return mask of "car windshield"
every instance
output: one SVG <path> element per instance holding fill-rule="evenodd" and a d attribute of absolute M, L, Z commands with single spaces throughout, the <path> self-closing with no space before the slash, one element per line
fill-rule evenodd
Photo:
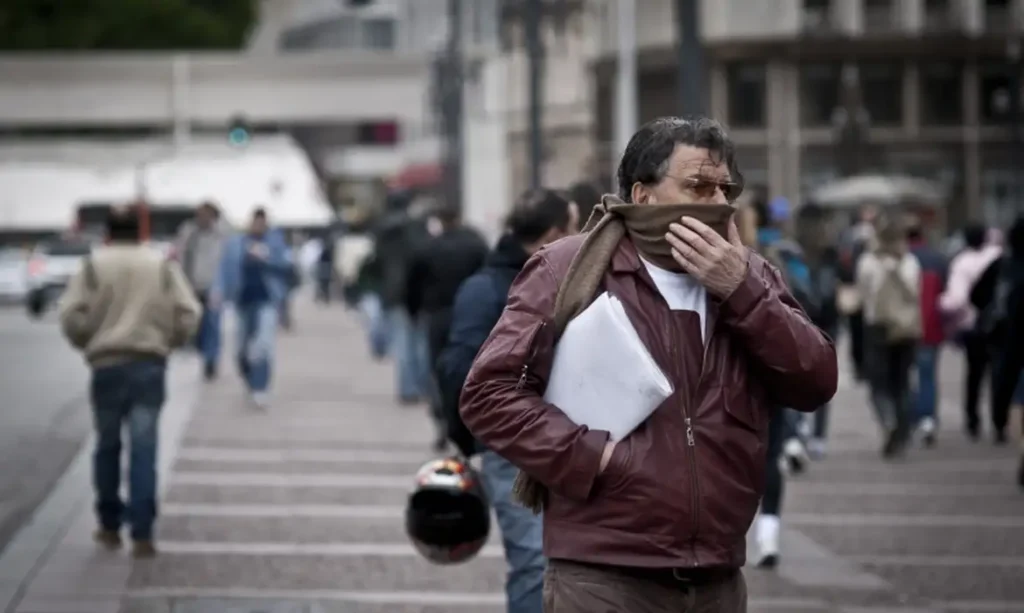
<path fill-rule="evenodd" d="M 62 241 L 47 244 L 43 246 L 42 252 L 51 256 L 63 257 L 84 256 L 89 254 L 91 250 L 91 246 L 88 242 L 76 241 Z"/>

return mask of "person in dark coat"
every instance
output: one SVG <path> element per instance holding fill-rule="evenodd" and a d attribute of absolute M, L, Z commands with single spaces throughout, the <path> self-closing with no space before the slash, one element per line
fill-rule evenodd
<path fill-rule="evenodd" d="M 542 520 L 513 500 L 512 491 L 516 468 L 502 457 L 479 446 L 462 422 L 458 409 L 459 395 L 475 356 L 504 310 L 510 286 L 531 255 L 543 246 L 575 231 L 578 224 L 578 212 L 564 196 L 552 190 L 529 190 L 520 198 L 507 222 L 507 232 L 488 256 L 485 266 L 461 285 L 455 299 L 447 342 L 437 362 L 437 377 L 450 438 L 465 457 L 482 454 L 482 477 L 501 530 L 510 571 L 506 588 L 509 613 L 541 613 L 543 576 L 545 561 L 541 548 Z"/>
<path fill-rule="evenodd" d="M 487 255 L 488 249 L 486 241 L 476 230 L 462 224 L 459 212 L 453 208 L 443 208 L 433 216 L 440 224 L 440 234 L 429 239 L 411 256 L 405 295 L 405 307 L 412 321 L 425 331 L 429 356 L 429 364 L 435 364 L 438 356 L 446 341 L 451 320 L 451 311 L 457 291 L 462 282 L 480 269 Z M 430 392 L 431 413 L 437 427 L 436 449 L 441 452 L 447 445 L 446 429 L 440 400 L 435 388 Z"/>
<path fill-rule="evenodd" d="M 979 313 L 975 332 L 986 340 L 993 358 L 991 409 L 995 442 L 1004 445 L 1008 439 L 1006 429 L 1012 404 L 1024 404 L 1019 384 L 1024 366 L 1024 217 L 1019 217 L 1011 228 L 1007 236 L 1007 249 L 1003 256 L 995 261 L 984 271 L 971 292 L 970 300 Z M 1020 484 L 1024 488 L 1024 458 L 1022 458 L 1019 478 Z"/>
<path fill-rule="evenodd" d="M 409 213 L 410 198 L 408 194 L 396 193 L 389 196 L 386 203 L 387 211 L 374 230 L 375 251 L 374 256 L 379 274 L 380 300 L 388 322 L 389 336 L 396 369 L 396 385 L 399 401 L 403 404 L 416 404 L 429 396 L 430 382 L 430 371 L 426 335 L 415 325 L 406 308 L 406 294 L 411 258 L 415 252 L 429 237 L 425 220 Z"/>

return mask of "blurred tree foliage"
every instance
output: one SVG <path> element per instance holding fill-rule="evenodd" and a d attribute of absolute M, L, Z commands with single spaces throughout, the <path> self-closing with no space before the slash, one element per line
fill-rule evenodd
<path fill-rule="evenodd" d="M 256 0 L 0 0 L 0 50 L 9 51 L 140 50 L 237 49 L 242 46 L 257 17 Z"/>

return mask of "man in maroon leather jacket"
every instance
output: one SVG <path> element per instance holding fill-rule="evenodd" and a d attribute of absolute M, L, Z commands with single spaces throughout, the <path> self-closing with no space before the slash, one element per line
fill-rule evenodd
<path fill-rule="evenodd" d="M 615 250 L 600 286 L 621 300 L 635 328 L 676 389 L 645 423 L 617 444 L 609 443 L 609 433 L 574 424 L 560 409 L 542 400 L 556 345 L 551 324 L 558 288 L 586 235 L 565 238 L 534 254 L 511 288 L 507 308 L 478 355 L 462 393 L 460 411 L 467 426 L 478 439 L 549 489 L 544 518 L 544 550 L 550 561 L 545 584 L 545 609 L 568 613 L 605 611 L 730 613 L 746 611 L 746 588 L 740 569 L 745 561 L 745 537 L 763 493 L 767 429 L 771 410 L 781 406 L 809 412 L 831 400 L 837 385 L 837 360 L 833 342 L 810 322 L 787 290 L 778 271 L 741 245 L 735 223 L 730 223 L 725 238 L 692 217 L 665 228 L 676 270 L 664 270 L 642 256 L 627 233 Z M 724 204 L 734 198 L 742 184 L 731 142 L 719 123 L 708 119 L 661 118 L 642 127 L 628 145 L 617 173 L 621 199 L 639 206 L 684 203 Z"/>

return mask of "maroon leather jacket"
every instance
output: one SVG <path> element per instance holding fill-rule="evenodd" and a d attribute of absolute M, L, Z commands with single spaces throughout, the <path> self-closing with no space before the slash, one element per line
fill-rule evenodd
<path fill-rule="evenodd" d="M 811 323 L 786 288 L 779 273 L 760 256 L 750 253 L 747 277 L 726 301 L 708 300 L 707 344 L 702 342 L 696 313 L 669 310 L 628 239 L 622 240 L 605 275 L 602 288 L 621 300 L 636 330 L 677 390 L 645 423 L 617 445 L 605 470 L 598 475 L 601 455 L 609 433 L 580 426 L 542 398 L 553 359 L 552 317 L 557 289 L 584 237 L 576 236 L 553 243 L 530 259 L 510 290 L 508 305 L 477 357 L 462 392 L 459 410 L 468 428 L 483 443 L 547 486 L 551 490 L 544 516 L 544 551 L 551 558 L 634 567 L 739 568 L 745 563 L 745 537 L 764 489 L 768 422 L 773 408 L 786 407 L 811 412 L 830 400 L 837 388 L 837 358 L 833 342 Z"/>

